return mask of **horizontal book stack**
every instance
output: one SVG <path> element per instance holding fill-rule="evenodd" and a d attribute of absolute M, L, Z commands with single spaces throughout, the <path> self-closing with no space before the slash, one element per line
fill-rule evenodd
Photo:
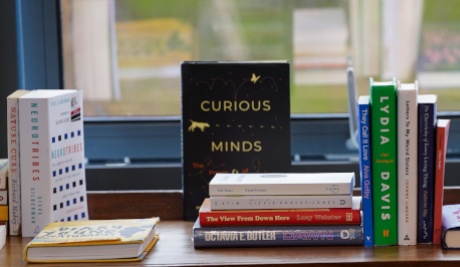
<path fill-rule="evenodd" d="M 352 197 L 353 189 L 355 180 L 354 173 L 267 173 L 259 174 L 216 174 L 209 184 L 210 197 L 205 199 L 199 211 L 199 215 L 193 228 L 193 240 L 195 248 L 220 247 L 252 247 L 275 246 L 316 246 L 339 245 L 362 245 L 363 241 L 361 222 L 361 197 Z"/>
<path fill-rule="evenodd" d="M 417 82 L 411 83 L 400 83 L 394 79 L 390 81 L 375 82 L 371 77 L 369 95 L 360 96 L 357 103 L 359 128 L 360 170 L 361 187 L 363 206 L 363 229 L 365 237 L 364 246 L 371 246 L 408 245 L 425 244 L 440 244 L 441 240 L 444 175 L 447 141 L 450 120 L 437 119 L 436 110 L 437 96 L 430 94 L 419 94 Z"/>

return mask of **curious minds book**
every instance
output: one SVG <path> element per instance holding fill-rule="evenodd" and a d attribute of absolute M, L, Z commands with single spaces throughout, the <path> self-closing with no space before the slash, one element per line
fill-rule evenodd
<path fill-rule="evenodd" d="M 289 61 L 246 61 L 242 62 L 204 61 L 188 61 L 181 64 L 182 86 L 182 146 L 184 201 L 184 219 L 193 221 L 197 218 L 199 208 L 205 198 L 209 196 L 208 185 L 216 173 L 245 173 L 290 172 L 291 166 L 290 139 L 290 80 Z"/>

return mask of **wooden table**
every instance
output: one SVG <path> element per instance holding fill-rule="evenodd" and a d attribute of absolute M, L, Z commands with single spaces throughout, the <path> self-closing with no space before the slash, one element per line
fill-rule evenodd
<path fill-rule="evenodd" d="M 158 216 L 162 219 L 157 228 L 161 238 L 148 256 L 141 262 L 128 263 L 70 264 L 27 264 L 23 259 L 23 248 L 32 238 L 8 237 L 6 246 L 0 251 L 0 267 L 35 266 L 167 266 L 204 266 L 208 267 L 233 266 L 282 266 L 286 265 L 294 267 L 307 266 L 340 266 L 403 267 L 420 266 L 425 267 L 460 266 L 460 250 L 445 250 L 437 245 L 399 246 L 381 247 L 296 247 L 258 248 L 233 248 L 205 249 L 195 250 L 191 239 L 193 223 L 182 221 L 182 192 L 89 192 L 88 197 L 90 219 L 142 218 Z M 445 188 L 444 204 L 460 203 L 460 188 Z M 359 191 L 354 192 L 359 196 Z"/>
<path fill-rule="evenodd" d="M 191 238 L 192 223 L 177 220 L 161 221 L 157 227 L 160 234 L 160 239 L 158 243 L 143 261 L 131 263 L 106 263 L 90 264 L 86 263 L 60 264 L 27 264 L 22 258 L 23 247 L 29 242 L 31 238 L 9 237 L 5 246 L 0 252 L 0 266 L 59 266 L 204 266 L 208 267 L 215 266 L 283 266 L 287 265 L 296 267 L 301 266 L 376 266 L 394 267 L 401 266 L 407 267 L 414 266 L 460 266 L 460 250 L 445 250 L 436 245 L 400 246 L 367 248 L 363 247 L 288 247 L 266 248 L 234 248 L 204 249 L 194 250 Z"/>

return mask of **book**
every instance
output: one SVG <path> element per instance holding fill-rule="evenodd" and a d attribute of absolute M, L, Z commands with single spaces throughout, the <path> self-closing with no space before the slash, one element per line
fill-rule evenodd
<path fill-rule="evenodd" d="M 444 248 L 451 249 L 460 249 L 460 204 L 452 204 L 450 205 L 444 205 L 442 208 L 442 229 L 441 242 Z"/>
<path fill-rule="evenodd" d="M 0 189 L 0 205 L 7 205 L 8 203 L 8 190 L 4 189 Z"/>
<path fill-rule="evenodd" d="M 8 213 L 8 205 L 0 205 L 0 221 L 8 221 L 9 214 Z"/>
<path fill-rule="evenodd" d="M 21 192 L 20 188 L 21 184 L 20 151 L 19 142 L 19 97 L 31 92 L 27 90 L 16 90 L 7 97 L 7 143 L 9 168 L 8 179 L 8 184 L 9 204 L 9 235 L 16 236 L 21 234 Z"/>
<path fill-rule="evenodd" d="M 193 227 L 193 244 L 195 248 L 239 247 L 263 247 L 302 246 L 352 246 L 350 245 L 363 246 L 362 226 L 358 225 L 282 225 L 268 226 L 270 225 L 258 226 L 201 226 L 198 218 Z"/>
<path fill-rule="evenodd" d="M 300 225 L 345 224 L 361 224 L 361 197 L 353 197 L 353 206 L 350 208 L 336 208 L 314 209 L 275 209 L 253 210 L 213 210 L 211 207 L 211 199 L 206 198 L 200 208 L 199 213 L 199 217 L 200 225 L 205 226 L 211 226 L 254 225 Z"/>
<path fill-rule="evenodd" d="M 4 247 L 6 243 L 7 229 L 6 225 L 0 225 L 0 250 Z"/>
<path fill-rule="evenodd" d="M 398 245 L 416 245 L 417 241 L 417 185 L 418 181 L 417 170 L 417 150 L 418 139 L 417 110 L 418 82 L 412 83 L 398 83 L 397 94 L 397 108 L 398 112 L 397 121 L 398 164 L 397 168 L 398 172 L 398 228 Z"/>
<path fill-rule="evenodd" d="M 21 134 L 19 138 L 20 146 L 22 222 L 22 235 L 26 237 L 33 237 L 41 231 L 48 223 L 56 221 L 87 220 L 88 215 L 84 161 L 84 147 L 82 113 L 82 92 L 75 90 L 35 90 L 19 98 L 19 125 Z"/>
<path fill-rule="evenodd" d="M 142 260 L 155 244 L 159 238 L 156 229 L 159 218 L 138 219 L 98 220 L 55 222 L 49 224 L 26 245 L 24 249 L 24 258 L 27 262 L 42 263 L 85 262 L 99 262 L 138 261 Z"/>
<path fill-rule="evenodd" d="M 237 209 L 243 210 L 266 209 L 289 209 L 322 208 L 352 208 L 352 194 L 348 195 L 285 195 L 287 196 L 279 195 L 269 195 L 265 196 L 261 195 L 251 196 L 210 196 L 211 204 L 211 209 L 216 210 L 233 210 Z"/>
<path fill-rule="evenodd" d="M 434 185 L 435 139 L 436 109 L 437 96 L 433 94 L 422 94 L 418 96 L 418 215 L 417 238 L 417 243 L 432 243 L 433 239 L 433 223 Z"/>
<path fill-rule="evenodd" d="M 8 188 L 7 187 L 8 169 L 8 159 L 0 159 L 0 190 Z"/>
<path fill-rule="evenodd" d="M 215 173 L 250 173 L 291 172 L 290 101 L 290 66 L 288 61 L 240 61 L 228 62 L 224 61 L 202 62 L 187 61 L 181 64 L 182 92 L 182 151 L 184 202 L 184 219 L 191 221 L 196 220 L 199 208 L 205 198 L 209 196 L 208 185 Z"/>
<path fill-rule="evenodd" d="M 444 186 L 445 164 L 447 151 L 447 147 L 450 125 L 451 120 L 445 119 L 438 119 L 436 126 L 435 168 L 434 187 L 434 195 L 433 218 L 433 244 L 441 244 L 442 228 L 442 208 L 444 200 Z"/>
<path fill-rule="evenodd" d="M 230 173 L 226 174 L 220 173 L 216 174 L 209 183 L 209 192 L 210 196 L 235 195 L 252 195 L 250 196 L 260 195 L 264 196 L 273 195 L 352 195 L 355 182 L 355 177 L 354 172 L 338 172 L 334 173 L 252 173 L 236 174 Z"/>
<path fill-rule="evenodd" d="M 371 117 L 371 158 L 373 186 L 374 245 L 379 246 L 396 245 L 398 240 L 397 225 L 398 227 L 397 210 L 397 126 L 397 122 L 396 111 L 397 107 L 396 98 L 396 80 L 376 82 L 370 77 L 370 95 Z"/>
<path fill-rule="evenodd" d="M 358 108 L 358 139 L 359 155 L 360 179 L 362 202 L 362 220 L 364 236 L 364 246 L 374 246 L 373 235 L 373 205 L 372 196 L 371 153 L 371 148 L 370 113 L 370 98 L 368 94 L 364 96 L 359 96 L 357 104 Z"/>

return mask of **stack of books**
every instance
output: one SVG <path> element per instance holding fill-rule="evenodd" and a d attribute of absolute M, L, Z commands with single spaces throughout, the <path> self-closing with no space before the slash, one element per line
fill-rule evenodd
<path fill-rule="evenodd" d="M 9 229 L 10 235 L 21 235 L 27 237 L 35 237 L 49 222 L 63 221 L 88 220 L 88 214 L 84 163 L 83 114 L 82 92 L 74 90 L 18 90 L 7 97 L 7 104 L 9 180 Z"/>
<path fill-rule="evenodd" d="M 275 246 L 316 246 L 339 245 L 363 245 L 363 239 L 361 223 L 360 197 L 353 197 L 353 189 L 355 182 L 354 173 L 282 173 L 216 174 L 209 184 L 210 197 L 205 199 L 199 211 L 199 215 L 193 227 L 193 242 L 195 248 L 220 247 L 252 247 Z"/>
<path fill-rule="evenodd" d="M 8 159 L 0 159 L 0 226 L 7 226 L 8 224 L 8 181 Z"/>
<path fill-rule="evenodd" d="M 361 178 L 363 209 L 363 226 L 365 238 L 364 246 L 414 245 L 419 244 L 440 244 L 442 229 L 442 207 L 446 151 L 450 120 L 436 118 L 437 96 L 430 94 L 419 94 L 418 83 L 401 83 L 394 80 L 375 83 L 371 77 L 370 82 L 370 95 L 360 96 L 358 100 L 358 110 Z"/>

